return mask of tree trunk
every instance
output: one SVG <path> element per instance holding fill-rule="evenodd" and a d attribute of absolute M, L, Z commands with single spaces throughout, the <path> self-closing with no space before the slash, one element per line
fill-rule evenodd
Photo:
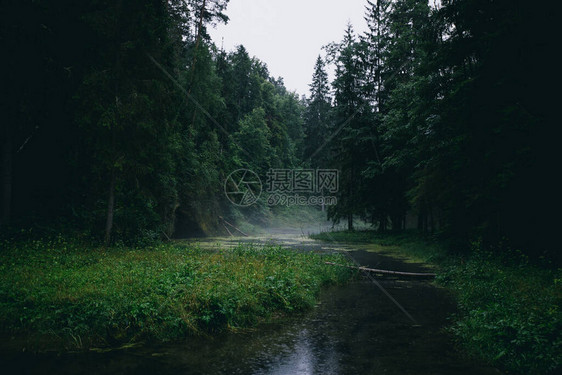
<path fill-rule="evenodd" d="M 381 215 L 379 221 L 379 232 L 382 233 L 386 232 L 387 226 L 387 219 L 385 215 Z"/>
<path fill-rule="evenodd" d="M 349 231 L 353 231 L 353 216 L 352 214 L 348 214 L 348 229 Z"/>
<path fill-rule="evenodd" d="M 394 215 L 392 216 L 391 217 L 391 221 L 392 231 L 395 232 L 400 232 L 402 229 L 403 217 L 400 215 Z"/>
<path fill-rule="evenodd" d="M 429 222 L 430 232 L 433 233 L 435 232 L 435 227 L 434 223 L 433 210 L 431 206 L 429 208 Z"/>
<path fill-rule="evenodd" d="M 9 224 L 11 215 L 12 189 L 13 185 L 13 144 L 12 135 L 9 129 L 6 129 L 4 142 L 2 150 L 2 209 L 0 217 L 0 226 L 7 225 Z"/>
<path fill-rule="evenodd" d="M 108 200 L 107 209 L 107 213 L 105 233 L 104 243 L 107 247 L 110 243 L 111 239 L 111 235 L 113 224 L 114 213 L 115 195 L 115 181 L 116 179 L 115 172 L 113 170 L 110 183 Z"/>

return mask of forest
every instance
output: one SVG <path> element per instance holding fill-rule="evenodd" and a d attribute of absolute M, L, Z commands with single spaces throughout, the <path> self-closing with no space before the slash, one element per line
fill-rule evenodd
<path fill-rule="evenodd" d="M 109 243 L 138 241 L 191 234 L 207 234 L 218 230 L 217 216 L 235 219 L 270 209 L 259 204 L 249 212 L 241 212 L 226 201 L 222 188 L 225 178 L 236 168 L 247 168 L 263 174 L 270 168 L 336 168 L 342 171 L 338 205 L 329 210 L 330 219 L 346 221 L 352 230 L 354 216 L 368 221 L 381 231 L 402 231 L 407 211 L 417 216 L 421 231 L 438 232 L 461 249 L 477 238 L 489 246 L 520 249 L 536 256 L 557 257 L 552 246 L 553 223 L 545 216 L 556 193 L 550 179 L 553 169 L 553 96 L 547 95 L 550 71 L 544 67 L 549 58 L 549 9 L 522 2 L 502 1 L 443 1 L 438 7 L 416 0 L 367 2 L 365 15 L 370 31 L 357 36 L 350 24 L 340 40 L 324 47 L 317 61 L 308 96 L 300 98 L 284 86 L 282 78 L 271 77 L 266 65 L 241 46 L 227 53 L 212 43 L 207 30 L 215 24 L 228 21 L 225 11 L 228 1 L 119 1 L 6 1 L 2 6 L 3 81 L 2 162 L 2 228 L 31 228 L 40 232 L 80 233 Z M 329 83 L 326 66 L 334 66 L 335 78 Z"/>
<path fill-rule="evenodd" d="M 228 0 L 3 0 L 0 6 L 1 80 L 0 181 L 0 255 L 17 265 L 18 246 L 30 246 L 20 253 L 35 259 L 31 249 L 87 245 L 96 248 L 159 246 L 173 239 L 226 234 L 223 222 L 267 227 L 275 216 L 292 214 L 285 207 L 271 206 L 264 197 L 249 207 L 234 206 L 225 194 L 225 181 L 233 171 L 247 169 L 264 178 L 270 169 L 327 169 L 340 171 L 336 204 L 321 210 L 325 218 L 353 233 L 360 222 L 379 235 L 400 235 L 411 232 L 440 241 L 447 253 L 464 257 L 483 249 L 494 254 L 523 256 L 539 268 L 557 271 L 562 263 L 554 217 L 559 191 L 556 177 L 554 57 L 555 13 L 548 4 L 508 0 L 365 0 L 365 17 L 369 31 L 357 33 L 350 23 L 338 39 L 319 49 L 308 95 L 299 96 L 242 45 L 228 52 L 213 42 L 208 30 L 227 21 Z M 284 296 L 274 302 L 285 309 L 314 304 L 306 297 Z M 172 265 L 179 259 L 179 250 L 166 250 L 150 259 Z M 334 271 L 327 277 L 314 267 L 312 277 L 340 282 L 351 277 Z M 263 257 L 280 257 L 279 273 L 290 257 L 269 249 Z M 229 327 L 245 319 L 232 310 L 222 324 Z M 130 256 L 119 254 L 114 261 L 125 269 Z M 321 281 L 312 282 L 316 294 Z M 36 239 L 45 245 L 28 245 Z M 0 301 L 11 303 L 1 292 Z"/>
<path fill-rule="evenodd" d="M 32 228 L 40 232 L 82 233 L 110 244 L 218 231 L 217 215 L 234 219 L 269 209 L 264 204 L 252 208 L 253 212 L 241 212 L 226 201 L 222 188 L 225 178 L 236 168 L 247 168 L 263 174 L 270 168 L 336 167 L 342 172 L 338 204 L 329 211 L 330 219 L 346 221 L 352 230 L 354 216 L 370 221 L 379 231 L 403 229 L 407 211 L 418 217 L 420 231 L 438 232 L 460 248 L 477 238 L 489 245 L 520 249 L 538 256 L 557 257 L 552 246 L 553 223 L 545 216 L 556 193 L 550 177 L 553 170 L 553 96 L 547 95 L 550 71 L 544 67 L 549 58 L 549 9 L 522 2 L 502 1 L 443 1 L 438 8 L 417 0 L 367 2 L 365 15 L 370 31 L 357 36 L 350 24 L 341 40 L 325 46 L 317 62 L 308 97 L 300 98 L 284 86 L 282 77 L 272 78 L 265 64 L 241 46 L 227 53 L 214 45 L 206 31 L 216 23 L 229 21 L 225 13 L 228 1 L 119 1 L 6 1 L 2 6 L 3 81 L 2 162 L 2 228 Z M 329 83 L 326 65 L 335 67 L 335 79 Z"/>

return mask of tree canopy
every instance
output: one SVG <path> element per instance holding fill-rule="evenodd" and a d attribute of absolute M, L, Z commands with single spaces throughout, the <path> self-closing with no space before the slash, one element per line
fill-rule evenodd
<path fill-rule="evenodd" d="M 543 62 L 548 60 L 551 37 L 545 9 L 521 2 L 503 1 L 445 1 L 433 6 L 421 0 L 367 1 L 365 18 L 369 27 L 363 35 L 354 35 L 351 25 L 344 31 L 343 42 L 329 45 L 326 50 L 335 68 L 335 77 L 331 85 L 334 96 L 331 131 L 339 134 L 330 149 L 330 162 L 342 169 L 343 181 L 338 204 L 331 212 L 334 221 L 346 216 L 351 230 L 353 215 L 369 219 L 380 231 L 405 229 L 406 215 L 417 215 L 419 230 L 441 234 L 458 250 L 476 241 L 498 248 L 526 249 L 530 254 L 556 256 L 553 244 L 553 225 L 546 217 L 549 201 L 556 196 L 547 177 L 552 173 L 553 125 Z M 312 117 L 308 122 L 311 129 L 318 127 Z"/>
<path fill-rule="evenodd" d="M 2 50 L 9 56 L 1 61 L 3 91 L 1 137 L 1 223 L 3 228 L 32 228 L 41 232 L 75 231 L 108 243 L 212 232 L 218 228 L 217 216 L 238 216 L 242 212 L 228 203 L 221 188 L 230 172 L 243 167 L 264 174 L 271 168 L 329 168 L 341 171 L 337 205 L 327 211 L 333 221 L 346 220 L 351 230 L 355 218 L 363 218 L 380 231 L 407 229 L 406 218 L 415 216 L 419 230 L 443 235 L 456 248 L 467 248 L 475 240 L 493 247 L 523 249 L 536 256 L 555 256 L 553 244 L 554 223 L 546 215 L 559 193 L 549 177 L 554 173 L 554 96 L 549 94 L 550 70 L 544 66 L 552 52 L 552 11 L 528 2 L 447 0 L 432 4 L 419 0 L 368 0 L 365 5 L 366 33 L 356 33 L 350 24 L 344 31 L 342 40 L 326 46 L 316 61 L 308 98 L 300 98 L 284 86 L 282 77 L 272 78 L 266 65 L 240 45 L 233 51 L 222 51 L 210 40 L 207 27 L 229 20 L 225 13 L 228 1 L 193 0 L 185 1 L 124 0 L 56 1 L 6 0 L 0 5 Z"/>

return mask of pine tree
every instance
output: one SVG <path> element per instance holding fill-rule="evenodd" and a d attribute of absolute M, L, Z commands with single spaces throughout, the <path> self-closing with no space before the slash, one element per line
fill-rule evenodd
<path fill-rule="evenodd" d="M 331 105 L 330 88 L 324 60 L 318 56 L 315 66 L 311 84 L 310 85 L 310 96 L 307 100 L 307 108 L 305 114 L 305 130 L 306 144 L 304 152 L 305 160 L 309 160 L 311 166 L 318 167 L 327 167 L 329 160 L 329 146 L 325 143 L 328 141 L 329 131 L 333 129 L 331 114 Z"/>
<path fill-rule="evenodd" d="M 386 187 L 379 195 L 379 201 L 376 205 L 381 206 L 390 219 L 393 231 L 402 229 L 404 218 L 409 207 L 409 203 L 407 193 L 411 186 L 411 176 L 423 153 L 419 148 L 424 144 L 423 140 L 427 119 L 431 119 L 434 97 L 428 93 L 426 86 L 429 78 L 423 67 L 427 59 L 427 50 L 431 33 L 428 3 L 417 0 L 400 0 L 393 3 L 388 18 L 388 29 L 387 43 L 384 55 L 384 63 L 387 70 L 383 75 L 384 91 L 383 111 L 379 127 L 380 136 L 383 141 L 380 148 L 382 161 L 381 168 L 373 175 L 375 183 Z M 428 199 L 414 202 L 419 213 L 426 218 L 431 210 Z M 381 184 L 380 180 L 386 182 Z"/>
<path fill-rule="evenodd" d="M 366 76 L 365 93 L 373 107 L 376 113 L 382 112 L 384 85 L 383 79 L 385 74 L 385 66 L 384 61 L 389 42 L 389 16 L 392 3 L 388 0 L 378 0 L 372 1 L 368 0 L 367 3 L 365 19 L 368 26 L 368 30 L 365 34 L 361 36 L 361 40 L 366 44 L 366 52 L 364 57 L 366 68 Z"/>
<path fill-rule="evenodd" d="M 362 214 L 363 208 L 361 195 L 362 183 L 361 171 L 363 166 L 366 147 L 364 140 L 359 137 L 360 130 L 365 124 L 365 114 L 369 111 L 368 104 L 363 95 L 364 73 L 364 67 L 360 58 L 360 50 L 362 46 L 356 39 L 352 26 L 348 25 L 342 41 L 336 48 L 334 59 L 336 67 L 336 76 L 333 83 L 335 124 L 331 135 L 335 137 L 332 161 L 334 167 L 340 170 L 340 183 L 337 206 L 331 206 L 328 212 L 329 218 L 335 221 L 346 218 L 349 230 L 353 230 L 353 215 Z"/>

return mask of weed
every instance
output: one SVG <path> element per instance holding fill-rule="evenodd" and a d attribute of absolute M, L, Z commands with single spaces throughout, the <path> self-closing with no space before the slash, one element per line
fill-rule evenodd
<path fill-rule="evenodd" d="M 39 334 L 52 340 L 70 342 L 74 348 L 86 348 L 92 345 L 119 345 L 132 341 L 147 340 L 164 341 L 173 340 L 201 332 L 214 332 L 251 326 L 275 314 L 300 311 L 312 307 L 322 286 L 337 283 L 344 283 L 353 274 L 345 269 L 326 266 L 323 261 L 346 262 L 337 255 L 326 255 L 288 250 L 274 246 L 241 245 L 230 250 L 206 251 L 191 246 L 175 244 L 159 244 L 140 249 L 122 247 L 109 249 L 86 247 L 59 238 L 54 241 L 28 241 L 3 244 L 5 248 L 0 254 L 0 331 L 6 334 L 34 337 Z"/>
<path fill-rule="evenodd" d="M 468 255 L 448 252 L 433 238 L 421 236 L 411 232 L 398 235 L 382 235 L 373 231 L 319 233 L 311 237 L 326 241 L 342 241 L 350 243 L 368 243 L 380 245 L 378 250 L 434 264 L 438 270 L 437 282 L 453 291 L 458 301 L 459 311 L 453 318 L 453 323 L 449 328 L 456 336 L 463 347 L 471 354 L 513 373 L 528 374 L 555 373 L 560 370 L 562 355 L 562 313 L 560 306 L 562 299 L 562 269 L 554 270 L 529 263 L 528 259 L 519 252 L 503 253 L 483 251 L 478 243 L 474 244 L 472 252 Z"/>

